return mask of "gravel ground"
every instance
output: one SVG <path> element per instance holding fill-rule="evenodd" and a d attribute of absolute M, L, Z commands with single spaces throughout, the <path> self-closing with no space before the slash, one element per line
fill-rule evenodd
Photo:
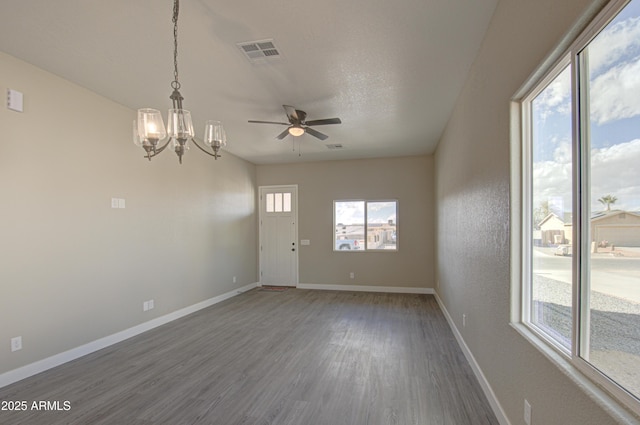
<path fill-rule="evenodd" d="M 627 300 L 593 291 L 591 295 L 591 344 L 590 363 L 615 380 L 637 396 L 640 396 L 640 304 Z M 571 285 L 542 276 L 536 275 L 533 282 L 534 289 L 533 294 L 534 304 L 532 314 L 536 322 L 550 328 L 557 338 L 569 342 L 571 334 Z"/>

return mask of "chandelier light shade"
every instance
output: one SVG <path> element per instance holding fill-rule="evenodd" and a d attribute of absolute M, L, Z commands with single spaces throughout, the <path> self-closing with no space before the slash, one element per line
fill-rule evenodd
<path fill-rule="evenodd" d="M 138 133 L 142 142 L 147 141 L 153 145 L 157 145 L 158 141 L 166 137 L 166 133 L 161 113 L 157 110 L 148 108 L 138 110 L 138 119 L 137 123 L 138 127 Z"/>
<path fill-rule="evenodd" d="M 168 117 L 167 132 L 169 137 L 178 139 L 181 138 L 192 138 L 196 134 L 194 134 L 190 111 L 181 109 L 168 109 Z"/>
<path fill-rule="evenodd" d="M 204 139 L 204 143 L 208 146 L 215 150 L 218 150 L 222 147 L 226 146 L 226 134 L 222 125 L 221 121 L 208 120 L 205 124 Z"/>
<path fill-rule="evenodd" d="M 150 160 L 161 152 L 170 144 L 177 155 L 180 163 L 191 142 L 203 152 L 217 159 L 221 156 L 219 152 L 222 147 L 226 146 L 226 134 L 220 121 L 206 120 L 205 128 L 204 145 L 212 150 L 211 152 L 201 146 L 196 139 L 190 111 L 183 109 L 182 103 L 184 99 L 179 91 L 181 86 L 178 79 L 178 64 L 177 60 L 178 50 L 177 28 L 179 8 L 179 0 L 174 0 L 173 16 L 174 30 L 174 81 L 170 84 L 173 90 L 170 98 L 172 102 L 172 108 L 168 110 L 166 131 L 160 110 L 148 108 L 138 109 L 137 119 L 134 123 L 134 131 L 133 140 L 136 145 L 142 147 L 146 153 L 145 157 Z M 162 140 L 162 146 L 158 146 Z"/>

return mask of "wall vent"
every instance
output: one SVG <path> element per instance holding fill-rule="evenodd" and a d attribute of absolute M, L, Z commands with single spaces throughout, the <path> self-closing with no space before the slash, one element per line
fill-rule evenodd
<path fill-rule="evenodd" d="M 265 40 L 253 41 L 237 43 L 237 45 L 247 58 L 252 62 L 267 59 L 280 58 L 280 53 L 278 49 L 275 45 L 273 39 L 267 39 Z"/>
<path fill-rule="evenodd" d="M 328 149 L 333 150 L 342 149 L 343 147 L 343 145 L 341 144 L 329 144 L 325 145 Z"/>

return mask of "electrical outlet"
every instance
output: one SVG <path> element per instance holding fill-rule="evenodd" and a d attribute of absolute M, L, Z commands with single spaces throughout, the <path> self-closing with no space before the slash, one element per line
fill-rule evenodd
<path fill-rule="evenodd" d="M 22 349 L 22 338 L 23 337 L 19 336 L 11 339 L 11 351 L 14 352 Z"/>
<path fill-rule="evenodd" d="M 237 280 L 236 276 L 233 276 L 233 283 L 236 283 L 237 281 Z"/>
<path fill-rule="evenodd" d="M 154 300 L 152 299 L 148 301 L 148 309 L 150 310 L 154 308 Z"/>
<path fill-rule="evenodd" d="M 526 424 L 527 425 L 531 425 L 531 419 L 532 411 L 531 406 L 527 400 L 525 398 L 524 403 L 524 420 Z"/>
<path fill-rule="evenodd" d="M 350 272 L 350 279 L 354 279 L 355 278 L 355 274 L 354 272 Z"/>
<path fill-rule="evenodd" d="M 462 316 L 462 320 L 463 328 L 467 327 L 466 326 L 466 314 L 463 314 Z"/>

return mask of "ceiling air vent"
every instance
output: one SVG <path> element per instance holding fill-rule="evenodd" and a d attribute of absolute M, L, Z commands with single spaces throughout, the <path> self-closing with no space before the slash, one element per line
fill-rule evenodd
<path fill-rule="evenodd" d="M 333 150 L 342 149 L 343 147 L 343 145 L 341 144 L 329 144 L 325 145 L 328 149 Z"/>
<path fill-rule="evenodd" d="M 255 41 L 238 43 L 237 45 L 249 60 L 253 62 L 263 59 L 271 59 L 280 57 L 280 52 L 276 47 L 272 39 L 265 40 Z"/>

